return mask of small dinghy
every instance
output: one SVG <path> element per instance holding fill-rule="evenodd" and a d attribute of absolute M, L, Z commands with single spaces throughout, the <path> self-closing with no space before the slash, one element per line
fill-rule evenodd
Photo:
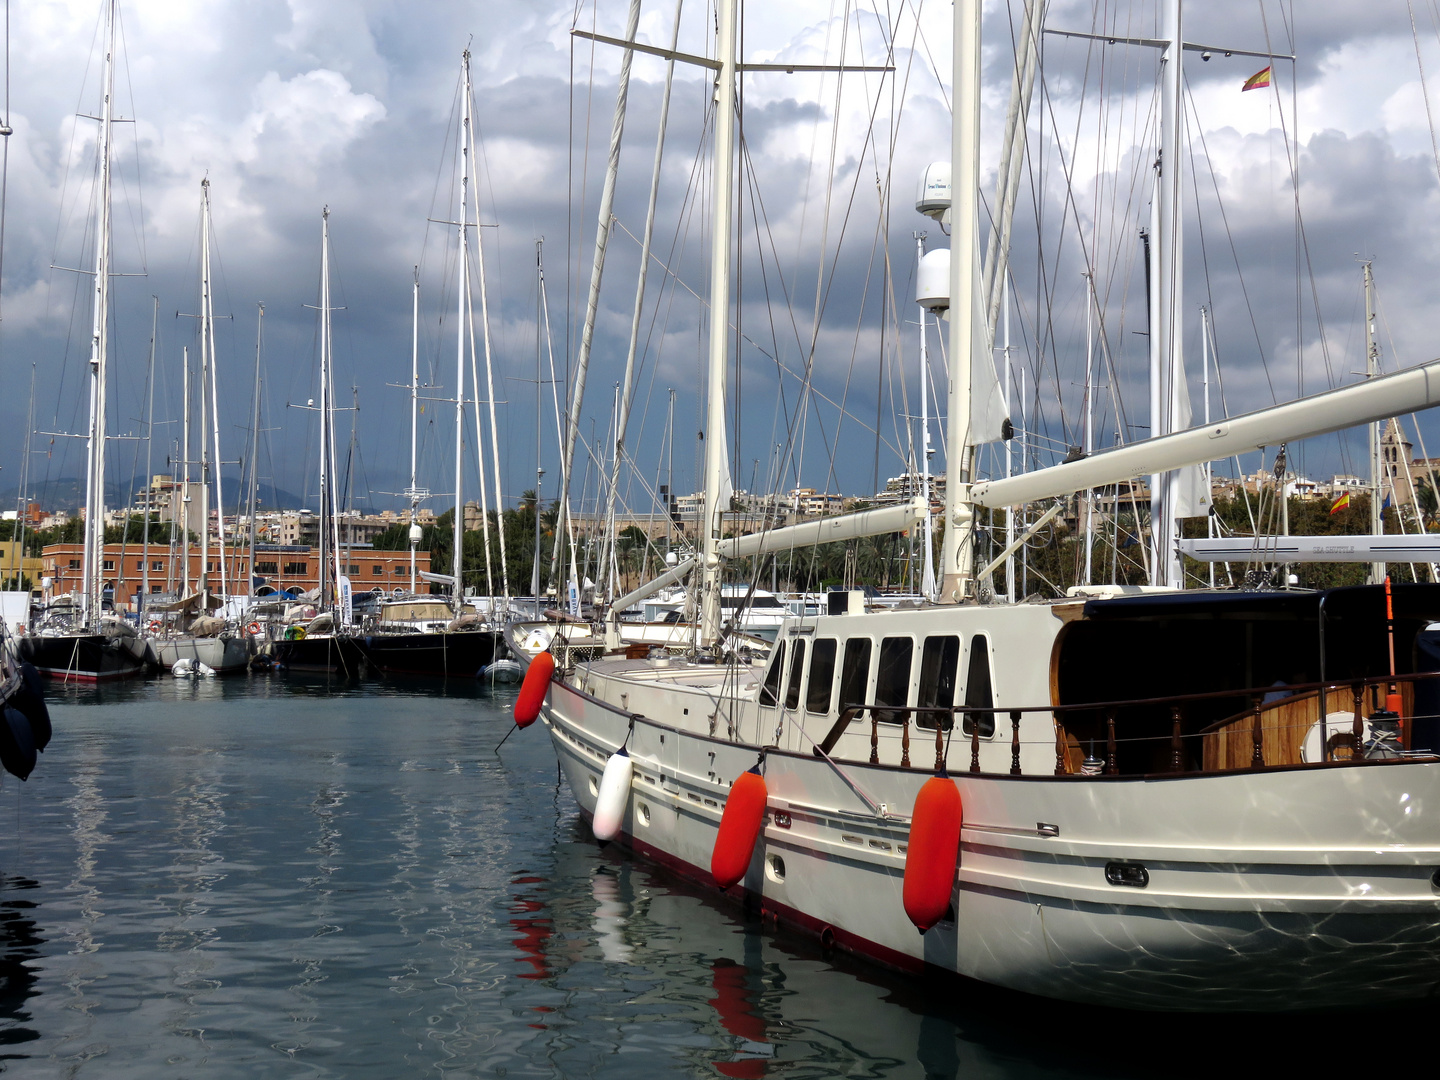
<path fill-rule="evenodd" d="M 479 677 L 492 683 L 517 683 L 521 681 L 524 671 L 522 665 L 513 658 L 505 658 L 496 661 L 482 668 Z"/>
<path fill-rule="evenodd" d="M 214 676 L 216 673 L 214 668 L 200 661 L 190 658 L 182 658 L 174 663 L 171 669 L 172 676 L 177 678 Z"/>

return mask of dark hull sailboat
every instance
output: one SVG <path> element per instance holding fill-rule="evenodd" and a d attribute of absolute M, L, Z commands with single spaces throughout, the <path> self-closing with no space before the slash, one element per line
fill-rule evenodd
<path fill-rule="evenodd" d="M 30 663 L 42 674 L 48 677 L 69 680 L 99 682 L 139 676 L 144 668 L 143 644 L 139 638 L 128 636 L 112 636 L 101 633 L 67 633 L 54 635 L 28 635 L 18 638 L 17 649 L 20 658 Z"/>
<path fill-rule="evenodd" d="M 365 653 L 371 664 L 380 671 L 392 674 L 408 674 L 440 677 L 475 678 L 504 651 L 500 634 L 495 631 L 479 629 L 401 633 L 374 633 L 363 637 Z"/>
<path fill-rule="evenodd" d="M 313 634 L 297 638 L 276 640 L 271 647 L 273 660 L 276 666 L 295 671 L 332 674 L 344 677 L 355 677 L 361 674 L 366 658 L 357 638 L 349 635 Z"/>

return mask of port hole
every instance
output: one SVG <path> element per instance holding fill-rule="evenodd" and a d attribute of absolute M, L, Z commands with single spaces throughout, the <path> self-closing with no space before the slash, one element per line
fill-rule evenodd
<path fill-rule="evenodd" d="M 638 815 L 640 823 L 646 827 L 650 824 L 650 810 L 646 804 L 640 803 L 638 806 Z"/>
<path fill-rule="evenodd" d="M 588 784 L 590 795 L 598 795 L 598 780 L 592 775 L 588 777 Z"/>
<path fill-rule="evenodd" d="M 1139 864 L 1111 862 L 1105 865 L 1105 877 L 1108 883 L 1113 886 L 1137 888 L 1144 888 L 1148 886 L 1149 880 L 1148 872 L 1144 866 Z"/>
<path fill-rule="evenodd" d="M 766 876 L 773 882 L 780 883 L 785 880 L 786 868 L 783 858 L 778 855 L 769 855 L 766 861 Z"/>

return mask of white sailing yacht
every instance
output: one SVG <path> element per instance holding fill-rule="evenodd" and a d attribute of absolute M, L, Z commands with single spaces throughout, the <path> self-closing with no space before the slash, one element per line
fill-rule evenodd
<path fill-rule="evenodd" d="M 763 667 L 730 648 L 719 619 L 723 559 L 839 536 L 895 531 L 921 519 L 915 505 L 722 541 L 722 439 L 709 437 L 703 554 L 685 567 L 701 579 L 702 649 L 689 657 L 573 659 L 557 646 L 553 681 L 521 690 L 549 689 L 540 713 L 578 804 L 600 833 L 836 945 L 910 972 L 933 968 L 1052 998 L 1134 1008 L 1184 1010 L 1272 1010 L 1369 1005 L 1432 993 L 1440 945 L 1440 757 L 1416 736 L 1417 718 L 1440 712 L 1440 680 L 1421 663 L 1440 619 L 1440 590 L 1433 586 L 1365 587 L 1311 593 L 1155 591 L 1019 603 L 998 602 L 978 586 L 1005 558 L 977 567 L 971 526 L 977 508 L 1007 509 L 1440 404 L 1440 361 L 1242 416 L 1178 431 L 1029 474 L 986 481 L 970 476 L 972 364 L 986 362 L 976 284 L 980 3 L 956 2 L 953 180 L 946 529 L 938 602 L 907 610 L 867 611 L 856 594 L 834 594 L 827 614 L 788 620 Z M 709 431 L 723 431 L 736 52 L 735 2 L 726 0 L 719 19 L 714 162 Z M 1178 2 L 1171 1 L 1159 47 L 1176 86 L 1183 40 Z M 1171 564 L 1169 532 L 1162 523 L 1158 564 Z"/>
<path fill-rule="evenodd" d="M 48 676 L 85 681 L 100 681 L 139 675 L 145 656 L 145 645 L 129 623 L 105 612 L 105 505 L 108 373 L 110 317 L 112 159 L 117 0 L 110 0 L 104 10 L 104 52 L 99 117 L 95 240 L 91 290 L 91 346 L 89 362 L 89 415 L 86 439 L 87 461 L 81 592 L 52 602 L 41 612 L 19 646 L 20 656 Z"/>
<path fill-rule="evenodd" d="M 220 480 L 219 401 L 211 270 L 211 212 L 209 179 L 201 179 L 201 214 L 200 309 L 198 316 L 201 361 L 199 386 L 201 446 L 200 465 L 201 508 L 200 517 L 200 558 L 197 590 L 171 604 L 151 606 L 155 613 L 173 612 L 173 621 L 153 620 L 147 641 L 152 661 L 166 671 L 231 673 L 246 670 L 252 653 L 252 638 L 212 613 L 222 606 L 227 587 L 224 511 Z M 210 526 L 211 453 L 215 463 L 214 476 L 220 597 L 211 597 Z M 188 476 L 191 465 L 187 442 L 184 467 Z M 185 557 L 188 563 L 189 552 L 187 535 Z M 213 444 L 206 440 L 213 435 Z"/>
<path fill-rule="evenodd" d="M 466 368 L 470 366 L 477 448 L 483 445 L 475 355 L 475 333 L 470 284 L 470 230 L 479 227 L 470 221 L 475 162 L 470 54 L 467 48 L 462 57 L 461 84 L 462 103 L 458 147 L 458 217 L 456 221 L 458 281 L 456 311 L 454 506 L 452 528 L 452 566 L 450 575 L 429 574 L 429 580 L 449 584 L 452 593 L 449 607 L 437 599 L 402 599 L 383 605 L 375 628 L 363 638 L 366 658 L 379 670 L 390 673 L 463 678 L 478 678 L 501 651 L 501 633 L 484 623 L 466 601 L 463 580 L 464 524 L 463 482 Z M 412 504 L 412 549 L 419 539 L 413 516 L 419 498 L 414 477 L 414 404 L 418 386 L 414 347 L 412 343 L 412 467 L 410 493 Z M 487 490 L 483 454 L 478 456 L 482 520 L 488 572 L 489 531 Z M 477 242 L 482 333 L 486 346 L 488 373 L 489 341 L 483 255 Z M 499 493 L 498 447 L 494 441 L 495 424 L 493 378 L 489 389 L 495 492 Z M 415 323 L 418 327 L 418 279 L 414 291 Z M 501 561 L 504 565 L 503 526 L 501 530 Z M 491 615 L 497 609 L 491 596 Z"/>

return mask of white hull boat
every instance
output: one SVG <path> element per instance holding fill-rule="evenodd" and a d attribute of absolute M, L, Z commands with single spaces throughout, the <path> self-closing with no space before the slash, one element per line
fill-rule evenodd
<path fill-rule="evenodd" d="M 1105 620 L 1105 599 L 1085 605 L 972 606 L 795 621 L 787 629 L 769 688 L 759 667 L 616 660 L 583 663 L 552 685 L 544 715 L 568 783 L 586 815 L 593 813 L 605 762 L 624 743 L 635 766 L 620 838 L 641 853 L 705 882 L 730 784 L 761 759 L 769 805 L 745 879 L 733 888 L 774 918 L 902 970 L 940 969 L 1033 994 L 1128 1008 L 1223 1011 L 1342 1007 L 1424 997 L 1440 982 L 1440 758 L 1354 758 L 1348 741 L 1325 762 L 1301 763 L 1288 730 L 1319 708 L 1316 693 L 1263 706 L 1262 767 L 1251 767 L 1253 718 L 1246 710 L 1229 726 L 1202 723 L 1215 712 L 1214 696 L 1115 709 L 1119 738 L 1106 766 L 1089 776 L 1074 733 L 1095 730 L 1095 710 L 1037 710 L 1053 680 L 1062 695 L 1106 688 L 1106 680 L 1077 681 L 1065 667 L 1095 650 L 1061 631 L 1091 620 L 1127 633 L 1124 619 Z M 942 755 L 961 796 L 964 827 L 950 913 L 924 935 L 907 919 L 902 899 L 912 806 L 935 765 L 934 729 L 907 722 L 938 691 L 938 706 L 981 721 L 942 732 Z M 981 667 L 923 643 L 948 639 L 1000 674 L 985 715 L 971 688 Z M 898 706 L 838 726 L 846 678 L 869 701 Z M 898 696 L 887 697 L 882 652 L 898 640 L 910 643 Z M 843 656 L 850 642 L 870 642 L 863 673 L 816 655 Z M 1173 705 L 1182 709 L 1180 748 L 1156 724 Z M 1220 678 L 1222 712 L 1247 697 Z M 1348 681 L 1329 691 L 1327 708 L 1352 694 Z M 1027 706 L 1014 742 L 1008 710 Z M 1176 751 L 1181 768 L 1149 770 Z M 1146 599 L 1131 603 L 1130 617 L 1143 623 Z M 1411 603 L 1440 607 L 1432 589 Z M 1213 617 L 1197 633 L 1224 632 Z M 1226 767 L 1239 746 L 1244 767 Z M 970 771 L 972 742 L 980 771 Z"/>
<path fill-rule="evenodd" d="M 616 603 L 622 609 L 690 574 L 699 619 L 690 655 L 621 659 L 551 643 L 556 664 L 533 662 L 517 702 L 517 723 L 542 715 L 578 805 L 619 842 L 834 944 L 906 971 L 932 969 L 1055 999 L 1127 1008 L 1198 1011 L 1347 1008 L 1428 997 L 1440 988 L 1440 584 L 1395 587 L 1386 584 L 1318 592 L 1187 592 L 1178 548 L 1182 470 L 1440 405 L 1440 361 L 1193 428 L 1160 391 L 1183 380 L 1179 240 L 1167 223 L 1183 220 L 1179 169 L 1158 170 L 1151 255 L 1155 272 L 1151 436 L 1016 476 L 974 476 L 970 449 L 1011 435 L 988 353 L 978 240 L 980 5 L 956 2 L 951 160 L 925 181 L 917 208 L 946 221 L 953 251 L 917 272 L 919 303 L 950 314 L 945 526 L 932 602 L 867 612 L 852 594 L 832 594 L 826 614 L 786 617 L 767 659 L 753 661 L 724 628 L 724 562 L 900 531 L 928 521 L 929 499 L 727 538 L 730 493 L 725 433 L 729 320 L 710 320 L 704 477 L 694 556 Z M 1057 602 L 995 603 L 987 582 L 1009 553 L 1036 536 L 1074 494 L 1151 476 L 1151 589 L 1127 596 L 1121 587 Z M 724 2 L 718 17 L 712 236 L 729 238 L 737 67 L 735 5 Z M 1124 39 L 1163 49 L 1162 160 L 1179 161 L 1182 34 L 1178 0 L 1167 0 L 1159 39 Z M 986 567 L 976 554 L 976 514 L 1043 502 L 1050 507 Z M 730 243 L 712 247 L 710 311 L 730 311 Z"/>

